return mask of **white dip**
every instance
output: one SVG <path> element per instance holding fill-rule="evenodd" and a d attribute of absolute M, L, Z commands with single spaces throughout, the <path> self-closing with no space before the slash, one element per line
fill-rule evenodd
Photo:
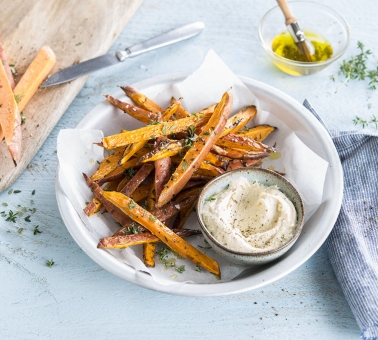
<path fill-rule="evenodd" d="M 265 186 L 255 182 L 251 184 L 243 176 L 231 182 L 227 188 L 213 196 L 205 203 L 202 215 L 205 225 L 217 241 L 226 247 L 232 250 L 242 252 L 257 252 L 262 250 L 266 251 L 275 249 L 286 243 L 295 233 L 296 211 L 294 206 L 290 200 L 279 190 L 277 186 Z"/>

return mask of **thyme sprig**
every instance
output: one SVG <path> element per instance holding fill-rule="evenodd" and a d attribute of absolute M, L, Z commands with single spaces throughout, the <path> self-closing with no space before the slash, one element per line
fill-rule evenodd
<path fill-rule="evenodd" d="M 354 125 L 361 125 L 362 127 L 363 128 L 367 127 L 371 124 L 373 124 L 376 130 L 377 128 L 378 130 L 378 118 L 374 115 L 373 114 L 371 118 L 369 121 L 358 116 L 356 116 L 353 120 Z"/>
<path fill-rule="evenodd" d="M 369 90 L 376 90 L 378 82 L 378 68 L 369 71 L 367 64 L 372 53 L 370 50 L 365 50 L 364 44 L 358 40 L 357 47 L 359 50 L 359 54 L 350 58 L 349 60 L 343 60 L 338 73 L 339 75 L 343 75 L 345 78 L 342 85 L 346 85 L 352 79 L 356 79 L 362 81 L 366 79 L 370 79 L 369 84 Z M 334 81 L 334 76 L 329 77 Z"/>

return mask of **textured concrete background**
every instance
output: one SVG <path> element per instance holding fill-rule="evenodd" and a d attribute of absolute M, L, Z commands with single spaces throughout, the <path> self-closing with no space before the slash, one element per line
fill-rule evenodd
<path fill-rule="evenodd" d="M 56 139 L 60 128 L 73 128 L 92 107 L 102 100 L 102 93 L 114 93 L 118 84 L 128 84 L 162 74 L 191 71 L 198 67 L 209 49 L 213 48 L 235 73 L 262 81 L 287 93 L 300 102 L 308 98 L 330 128 L 354 130 L 352 119 L 357 115 L 368 119 L 377 112 L 378 100 L 377 92 L 368 90 L 367 83 L 354 82 L 345 87 L 338 78 L 333 82 L 329 77 L 337 74 L 340 61 L 312 77 L 294 78 L 282 73 L 274 67 L 259 44 L 257 33 L 258 21 L 266 11 L 274 5 L 274 1 L 170 1 L 146 0 L 111 49 L 120 49 L 179 25 L 200 20 L 206 23 L 206 30 L 196 39 L 143 55 L 92 75 L 24 173 L 11 188 L 22 193 L 8 195 L 7 191 L 0 195 L 0 204 L 5 202 L 9 205 L 0 210 L 17 209 L 17 205 L 37 208 L 29 223 L 19 217 L 17 225 L 0 219 L 0 339 L 110 339 L 189 339 L 194 338 L 213 339 L 359 339 L 359 330 L 330 265 L 323 247 L 313 257 L 293 273 L 276 282 L 261 289 L 238 295 L 209 298 L 196 298 L 172 296 L 148 290 L 122 280 L 104 270 L 91 260 L 74 242 L 60 218 L 55 198 Z M 378 3 L 366 0 L 356 2 L 335 0 L 331 6 L 344 15 L 351 26 L 352 40 L 345 57 L 355 54 L 358 39 L 377 54 L 376 22 L 374 13 L 378 13 Z M 45 267 L 45 261 L 53 258 L 55 265 L 51 268 Z M 33 236 L 33 229 L 37 224 L 42 233 Z M 20 234 L 18 228 L 25 228 Z"/>

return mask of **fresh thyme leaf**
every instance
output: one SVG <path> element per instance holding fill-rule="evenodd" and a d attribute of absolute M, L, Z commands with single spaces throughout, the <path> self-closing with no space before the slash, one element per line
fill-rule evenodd
<path fill-rule="evenodd" d="M 33 231 L 33 234 L 36 235 L 39 233 L 43 233 L 39 230 L 39 225 L 35 226 L 35 227 Z"/>
<path fill-rule="evenodd" d="M 182 273 L 185 271 L 185 265 L 181 265 L 181 266 L 175 268 L 176 271 L 181 274 Z"/>
<path fill-rule="evenodd" d="M 168 248 L 163 247 L 163 248 L 160 249 L 156 251 L 157 255 L 158 253 L 159 259 L 162 263 L 167 260 L 168 256 L 168 255 L 170 251 Z"/>
<path fill-rule="evenodd" d="M 20 235 L 22 232 L 25 228 L 21 228 L 23 227 L 19 228 L 17 231 Z"/>
<path fill-rule="evenodd" d="M 130 209 L 132 209 L 136 207 L 136 204 L 132 201 L 130 201 L 129 206 Z"/>
<path fill-rule="evenodd" d="M 205 202 L 208 202 L 216 200 L 216 198 L 214 196 L 217 194 L 214 194 L 212 195 L 206 199 L 205 198 Z"/>
<path fill-rule="evenodd" d="M 157 218 L 154 216 L 150 214 L 149 217 L 149 218 L 151 221 L 155 221 Z"/>
<path fill-rule="evenodd" d="M 35 194 L 36 190 L 33 190 L 31 194 L 33 197 Z"/>
<path fill-rule="evenodd" d="M 156 125 L 160 124 L 158 121 L 152 120 L 146 125 Z"/>
<path fill-rule="evenodd" d="M 372 118 L 369 123 L 371 123 L 375 124 L 375 128 L 378 129 L 378 121 L 376 117 L 374 116 L 376 115 L 372 115 Z"/>
<path fill-rule="evenodd" d="M 2 206 L 6 206 L 4 207 L 8 206 L 8 204 L 4 202 L 3 204 L 2 202 Z"/>
<path fill-rule="evenodd" d="M 188 130 L 189 136 L 189 137 L 193 138 L 195 134 L 195 128 L 196 130 L 195 126 L 191 125 L 190 125 Z"/>
<path fill-rule="evenodd" d="M 131 178 L 135 177 L 134 176 L 137 172 L 137 170 L 136 170 L 131 167 L 131 168 L 128 169 L 124 172 L 127 177 L 131 179 Z"/>
<path fill-rule="evenodd" d="M 195 271 L 200 272 L 202 271 L 202 267 L 201 266 L 197 264 L 195 268 Z"/>
<path fill-rule="evenodd" d="M 374 70 L 368 70 L 367 64 L 369 57 L 372 53 L 370 50 L 365 50 L 363 43 L 359 41 L 357 44 L 357 48 L 361 51 L 358 55 L 352 57 L 348 60 L 343 61 L 340 67 L 339 74 L 341 74 L 345 77 L 344 84 L 348 83 L 350 79 L 364 80 L 367 78 L 370 78 L 369 87 L 370 90 L 376 90 L 376 86 L 378 83 L 378 67 Z"/>
<path fill-rule="evenodd" d="M 185 146 L 190 147 L 192 146 L 194 142 L 193 141 L 193 140 L 188 137 L 186 138 L 185 139 Z"/>
<path fill-rule="evenodd" d="M 7 216 L 6 221 L 15 223 L 17 218 L 18 217 L 16 216 L 20 214 L 20 212 L 16 212 L 14 214 L 12 210 L 11 209 L 8 213 L 8 218 Z M 4 217 L 7 215 L 3 216 Z"/>
<path fill-rule="evenodd" d="M 21 98 L 25 96 L 21 94 L 18 94 L 14 95 L 14 96 L 16 103 L 21 103 L 19 102 L 23 99 Z"/>
<path fill-rule="evenodd" d="M 33 214 L 36 212 L 36 208 L 33 208 L 31 209 L 28 210 Z"/>
<path fill-rule="evenodd" d="M 209 136 L 211 133 L 209 131 L 207 131 L 203 133 L 205 134 L 203 135 Z"/>
<path fill-rule="evenodd" d="M 166 134 L 166 125 L 164 122 L 162 129 L 162 132 L 165 136 Z"/>
<path fill-rule="evenodd" d="M 134 223 L 126 229 L 121 232 L 126 235 L 135 234 L 140 234 L 143 232 L 140 229 L 140 227 Z"/>
<path fill-rule="evenodd" d="M 16 194 L 21 193 L 21 191 L 19 190 L 14 190 L 13 193 Z"/>
<path fill-rule="evenodd" d="M 27 222 L 31 222 L 30 219 L 31 216 L 30 215 L 28 216 L 23 219 Z"/>
<path fill-rule="evenodd" d="M 13 190 L 14 189 L 10 189 L 8 192 L 8 194 L 12 194 Z"/>
<path fill-rule="evenodd" d="M 365 128 L 368 124 L 367 120 L 365 120 L 357 116 L 353 119 L 353 121 L 354 125 L 358 125 L 358 124 L 362 125 L 362 128 Z"/>
<path fill-rule="evenodd" d="M 53 259 L 46 261 L 45 266 L 46 264 L 46 266 L 51 268 L 55 263 L 53 260 Z"/>

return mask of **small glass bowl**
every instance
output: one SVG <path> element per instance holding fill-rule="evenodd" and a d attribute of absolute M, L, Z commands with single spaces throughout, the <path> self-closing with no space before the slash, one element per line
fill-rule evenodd
<path fill-rule="evenodd" d="M 331 58 L 325 61 L 315 62 L 304 62 L 294 61 L 280 56 L 273 52 L 271 47 L 272 41 L 277 35 L 287 30 L 284 17 L 279 7 L 277 6 L 268 11 L 261 20 L 259 26 L 259 38 L 264 49 L 273 60 L 274 64 L 282 71 L 293 76 L 298 76 L 314 74 L 332 63 L 343 55 L 349 45 L 350 39 L 350 29 L 345 19 L 334 10 L 324 5 L 318 3 L 305 1 L 295 1 L 289 3 L 291 10 L 296 17 L 300 25 L 302 30 L 313 32 L 322 36 L 331 44 L 334 53 Z"/>

